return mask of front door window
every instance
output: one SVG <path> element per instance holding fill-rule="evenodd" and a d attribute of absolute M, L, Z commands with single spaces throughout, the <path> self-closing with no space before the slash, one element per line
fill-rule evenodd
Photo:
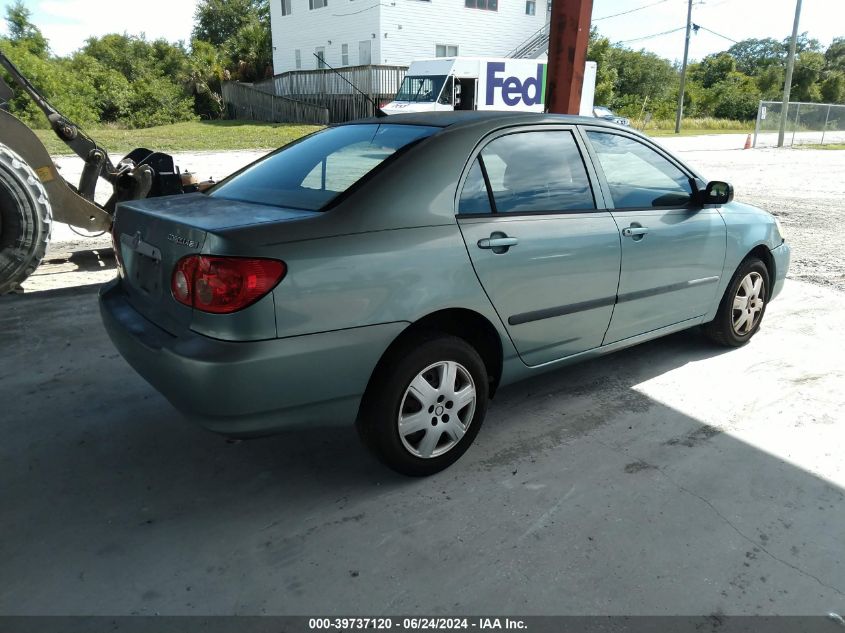
<path fill-rule="evenodd" d="M 601 164 L 609 187 L 614 207 L 618 209 L 631 208 L 675 207 L 690 204 L 693 192 L 689 177 L 672 163 L 653 149 L 636 140 L 617 134 L 589 131 L 588 135 Z"/>

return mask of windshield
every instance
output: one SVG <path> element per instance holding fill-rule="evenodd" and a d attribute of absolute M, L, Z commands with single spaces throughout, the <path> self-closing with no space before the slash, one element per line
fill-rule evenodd
<path fill-rule="evenodd" d="M 395 98 L 395 101 L 419 102 L 435 102 L 439 96 L 446 79 L 446 75 L 439 75 L 435 76 L 407 76 L 405 77 Z"/>
<path fill-rule="evenodd" d="M 594 114 L 596 117 L 600 117 L 615 116 L 613 112 L 609 108 L 601 106 L 596 106 L 594 109 Z"/>
<path fill-rule="evenodd" d="M 324 130 L 277 151 L 224 181 L 210 191 L 211 196 L 231 200 L 309 210 L 320 210 L 396 152 L 438 131 L 437 127 L 388 124 L 343 125 Z"/>

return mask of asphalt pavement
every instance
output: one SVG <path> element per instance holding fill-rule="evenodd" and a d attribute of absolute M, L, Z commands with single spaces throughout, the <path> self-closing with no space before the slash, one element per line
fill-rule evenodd
<path fill-rule="evenodd" d="M 0 298 L 0 431 L 0 614 L 702 614 L 825 614 L 845 609 L 843 364 L 845 294 L 807 283 L 790 282 L 768 311 L 761 331 L 746 348 L 730 351 L 714 347 L 692 330 L 501 390 L 475 445 L 449 470 L 428 479 L 406 479 L 382 468 L 359 445 L 352 429 L 314 429 L 232 444 L 187 422 L 116 354 L 99 323 L 93 285 Z"/>

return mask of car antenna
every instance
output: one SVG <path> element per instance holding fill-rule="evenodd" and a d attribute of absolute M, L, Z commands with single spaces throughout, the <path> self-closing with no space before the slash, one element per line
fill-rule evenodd
<path fill-rule="evenodd" d="M 356 91 L 365 98 L 373 105 L 375 112 L 375 116 L 380 118 L 388 116 L 372 98 L 361 90 L 352 82 L 341 74 L 341 73 L 326 62 L 323 56 L 315 52 L 316 53 L 312 53 L 318 60 L 320 62 L 336 74 Z"/>

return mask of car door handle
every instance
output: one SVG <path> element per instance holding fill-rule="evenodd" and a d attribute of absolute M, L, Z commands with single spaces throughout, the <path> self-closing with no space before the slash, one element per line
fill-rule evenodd
<path fill-rule="evenodd" d="M 636 226 L 626 227 L 627 228 L 622 229 L 622 235 L 627 237 L 642 236 L 648 233 L 649 229 L 646 227 Z"/>
<path fill-rule="evenodd" d="M 493 237 L 480 239 L 477 243 L 477 246 L 482 249 L 486 249 L 505 248 L 517 245 L 518 243 L 518 238 L 505 236 L 503 237 Z"/>

